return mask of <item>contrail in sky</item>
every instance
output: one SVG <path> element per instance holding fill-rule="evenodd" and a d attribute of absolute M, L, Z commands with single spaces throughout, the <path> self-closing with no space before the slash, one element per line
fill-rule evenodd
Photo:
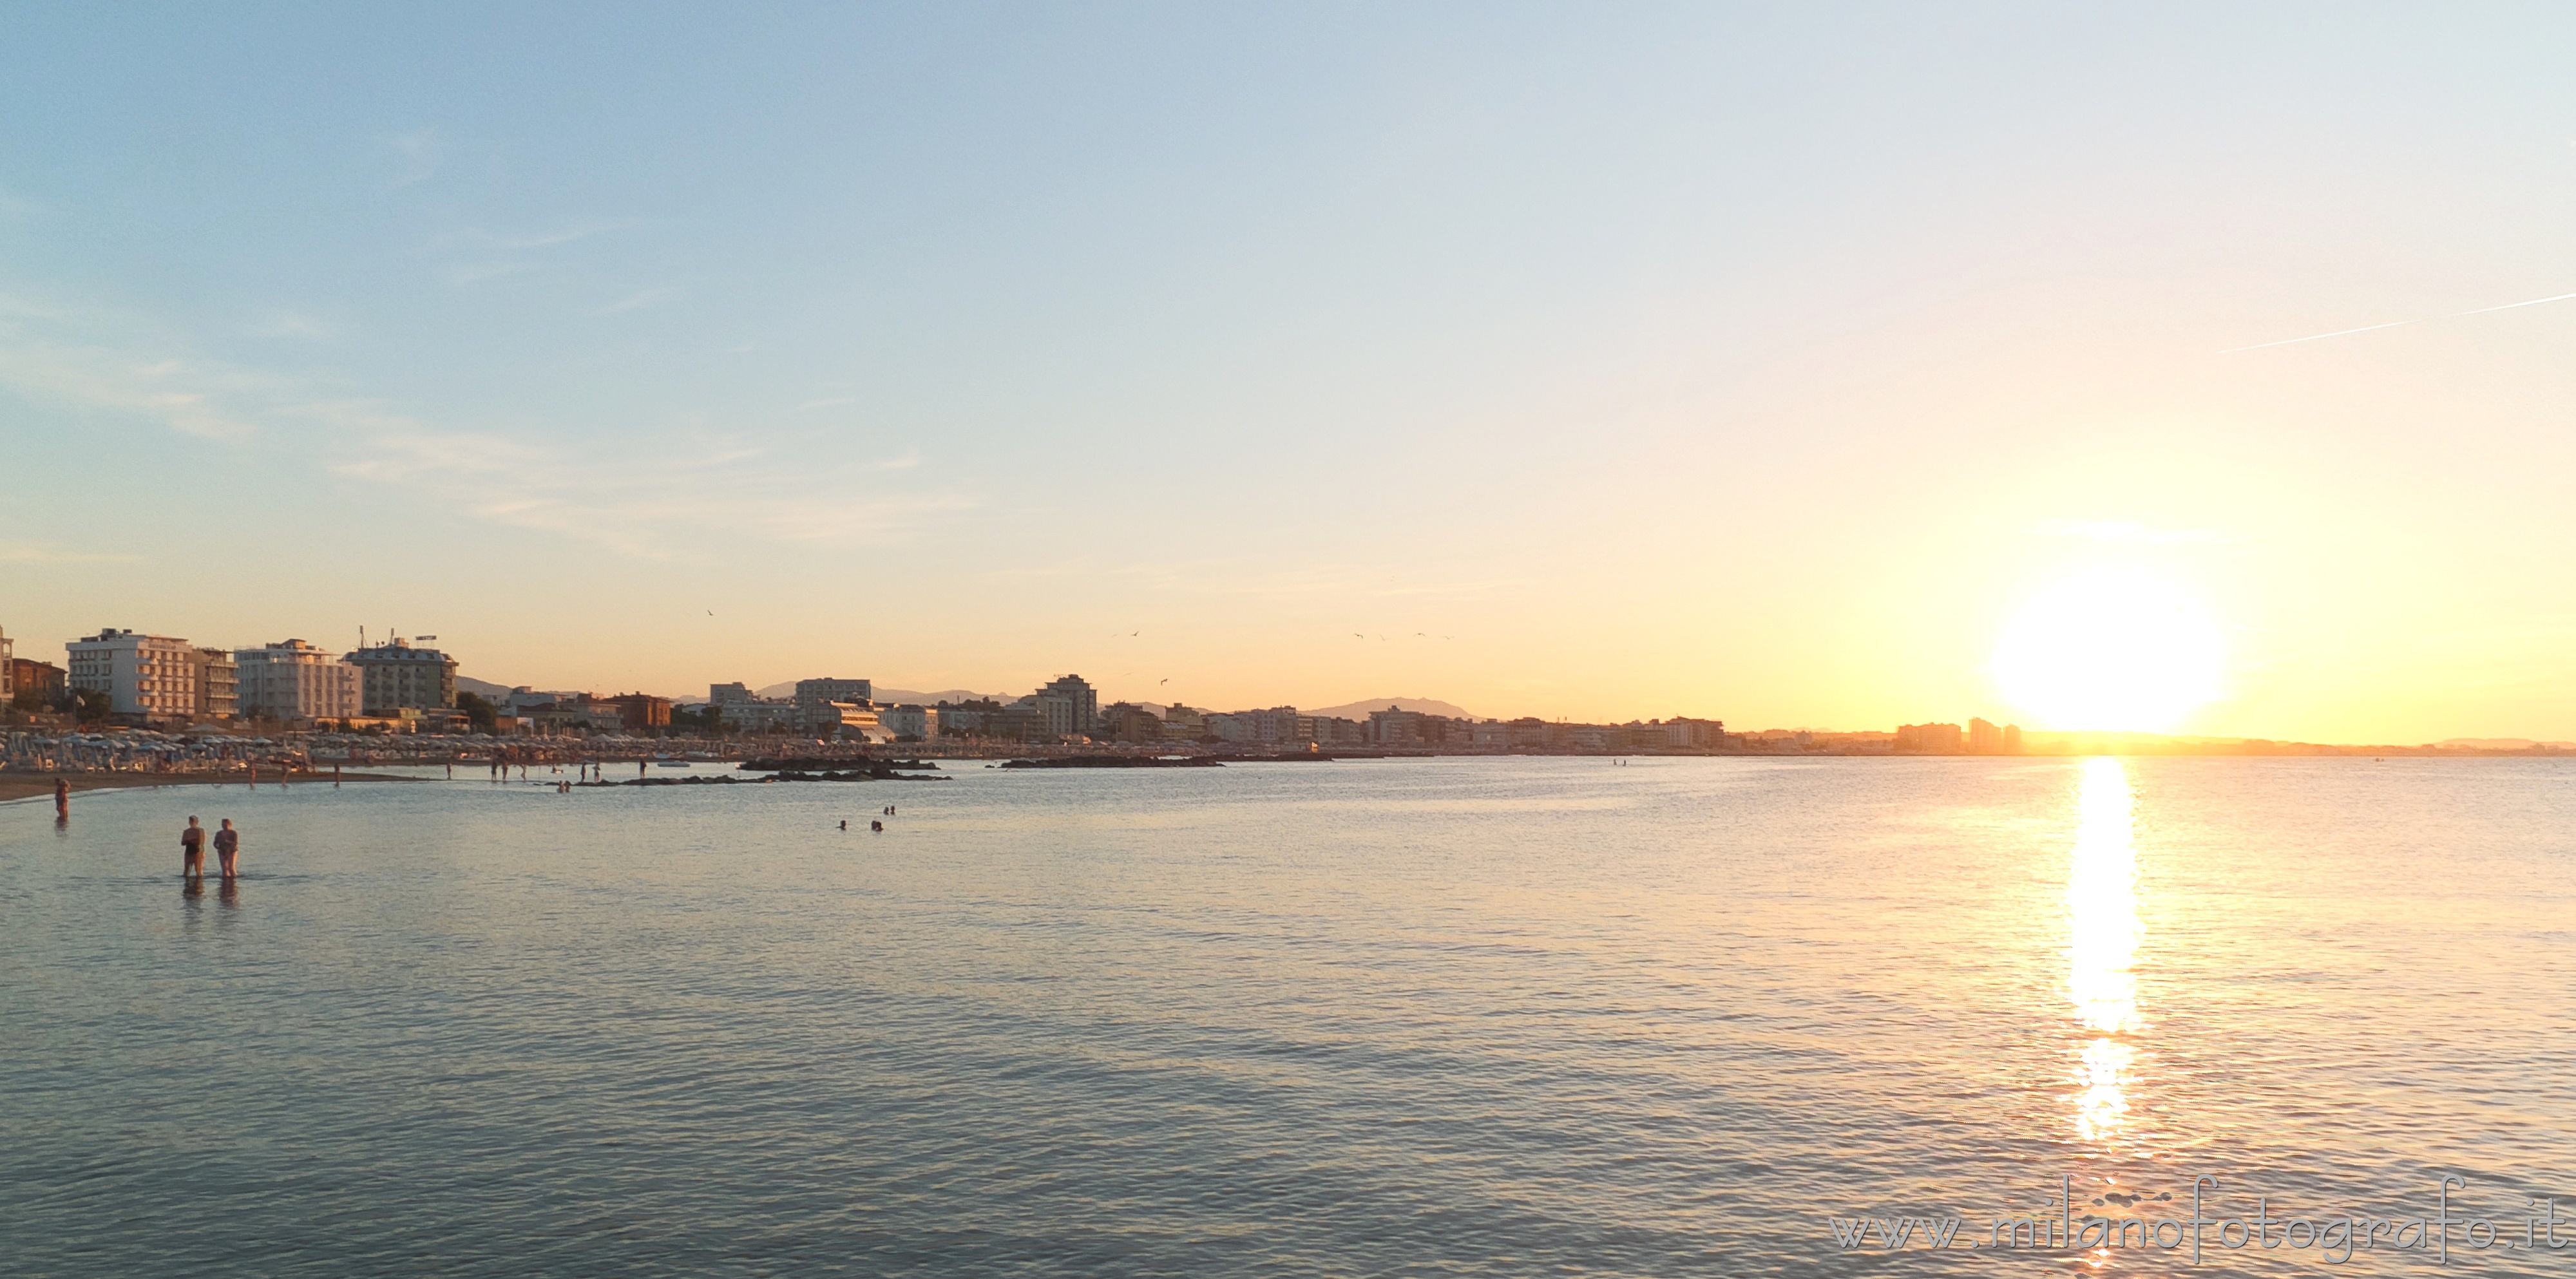
<path fill-rule="evenodd" d="M 2390 322 L 2223 350 L 2218 354 L 2230 354 L 2313 341 L 2400 326 L 2471 316 L 2572 299 L 2576 299 L 2575 292 L 2497 306 L 2476 309 L 2443 315 Z"/>

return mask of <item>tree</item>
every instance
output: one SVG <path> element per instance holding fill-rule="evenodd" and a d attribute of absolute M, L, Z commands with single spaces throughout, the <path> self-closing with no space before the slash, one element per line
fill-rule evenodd
<path fill-rule="evenodd" d="M 113 712 L 113 698 L 107 691 L 95 689 L 81 689 L 74 692 L 77 720 L 82 723 L 89 724 L 104 722 Z"/>
<path fill-rule="evenodd" d="M 469 691 L 457 694 L 457 707 L 464 712 L 475 730 L 488 735 L 497 731 L 498 711 L 492 703 L 478 694 Z"/>

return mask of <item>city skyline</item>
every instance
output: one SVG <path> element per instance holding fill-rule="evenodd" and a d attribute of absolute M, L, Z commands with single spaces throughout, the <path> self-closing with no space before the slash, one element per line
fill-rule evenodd
<path fill-rule="evenodd" d="M 0 158 L 0 416 L 13 483 L 0 543 L 0 621 L 25 659 L 108 624 L 238 646 L 296 637 L 345 651 L 363 625 L 440 634 L 471 676 L 549 687 L 674 692 L 862 666 L 900 687 L 1022 689 L 1079 669 L 1113 699 L 1328 706 L 1402 690 L 1490 713 L 1601 722 L 1700 713 L 1748 727 L 2047 719 L 2019 699 L 2201 735 L 2345 742 L 2576 738 L 2576 604 L 2576 517 L 2559 498 L 2576 334 L 2576 93 L 2549 57 L 2576 29 L 2565 13 L 2281 12 L 1817 11 L 1211 13 L 1178 8 L 659 15 L 169 13 L 131 24 L 36 12 L 0 58 L 0 93 L 24 142 Z M 2031 611 L 2104 573 L 2177 599 L 2198 667 L 2159 672 L 2157 705 L 2074 703 L 2045 691 L 2046 655 L 2137 619 Z"/>
<path fill-rule="evenodd" d="M 563 728 L 695 731 L 670 719 L 674 707 L 708 714 L 696 725 L 745 734 L 838 737 L 883 744 L 941 739 L 962 728 L 967 737 L 997 740 L 1135 745 L 1147 742 L 1390 746 L 1379 721 L 1403 724 L 1401 745 L 1483 752 L 1524 748 L 1570 749 L 1556 729 L 1629 734 L 1576 748 L 1616 754 L 1639 732 L 1658 749 L 1668 746 L 1735 751 L 1964 755 L 2203 752 L 2263 754 L 2404 752 L 2547 753 L 2576 749 L 2576 742 L 2546 739 L 2453 737 L 2423 742 L 2337 742 L 2115 729 L 2037 729 L 1972 716 L 1883 727 L 1814 724 L 1726 727 L 1721 716 L 1681 715 L 1588 721 L 1507 712 L 1487 715 L 1434 698 L 1393 694 L 1332 705 L 1193 705 L 1168 690 L 1144 697 L 1106 699 L 1077 671 L 1056 676 L 1030 693 L 954 688 L 932 691 L 897 688 L 869 677 L 813 676 L 755 686 L 743 680 L 709 682 L 706 694 L 517 686 L 461 674 L 457 657 L 427 645 L 439 637 L 380 634 L 365 646 L 340 655 L 297 638 L 252 647 L 201 646 L 185 638 L 110 627 L 67 643 L 65 665 L 9 659 L 13 642 L 0 627 L 0 696 L 11 693 L 5 675 L 49 672 L 52 688 L 105 695 L 97 710 L 121 725 L 242 730 L 256 721 L 291 730 L 333 723 L 402 731 L 551 734 Z M 1411 723 L 1447 726 L 1417 741 Z M 1485 733 L 1486 726 L 1534 731 Z M 170 668 L 153 670 L 154 653 Z"/>

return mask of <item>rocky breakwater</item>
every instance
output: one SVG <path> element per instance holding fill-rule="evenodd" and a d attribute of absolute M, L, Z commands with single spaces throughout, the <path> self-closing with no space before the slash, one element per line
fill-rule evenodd
<path fill-rule="evenodd" d="M 862 758 L 778 758 L 744 761 L 741 771 L 769 774 L 753 778 L 734 774 L 713 776 L 695 775 L 680 777 L 649 776 L 613 781 L 577 783 L 584 787 L 647 786 L 765 785 L 786 782 L 945 781 L 947 777 L 937 775 L 937 764 L 918 760 L 879 761 Z"/>

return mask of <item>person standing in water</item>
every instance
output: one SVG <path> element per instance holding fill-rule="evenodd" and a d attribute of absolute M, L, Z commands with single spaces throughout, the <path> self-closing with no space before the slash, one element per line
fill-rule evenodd
<path fill-rule="evenodd" d="M 214 836 L 214 849 L 218 858 L 220 875 L 223 880 L 230 881 L 236 877 L 240 834 L 234 827 L 230 819 L 222 819 L 220 829 Z"/>
<path fill-rule="evenodd" d="M 57 777 L 54 790 L 58 820 L 68 818 L 68 800 L 70 792 L 67 779 Z"/>
<path fill-rule="evenodd" d="M 183 852 L 183 878 L 191 880 L 202 879 L 205 832 L 199 824 L 198 817 L 191 815 L 187 820 L 187 827 L 181 832 L 180 841 Z"/>

